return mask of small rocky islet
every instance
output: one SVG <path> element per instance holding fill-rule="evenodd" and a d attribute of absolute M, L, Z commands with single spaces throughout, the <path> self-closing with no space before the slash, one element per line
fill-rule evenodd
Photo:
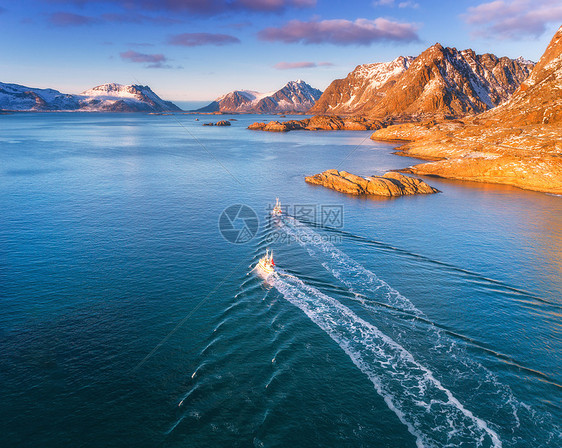
<path fill-rule="evenodd" d="M 215 123 L 211 122 L 203 123 L 203 126 L 220 126 L 218 127 L 225 126 L 231 126 L 231 124 L 229 120 L 221 120 Z"/>
<path fill-rule="evenodd" d="M 283 122 L 275 121 L 270 121 L 269 123 L 259 122 L 253 123 L 247 127 L 251 130 L 258 130 L 274 132 L 285 132 L 295 130 L 310 130 L 314 131 L 321 130 L 351 130 L 355 131 L 376 130 L 384 127 L 385 123 L 381 120 L 368 118 L 357 116 L 343 117 L 332 115 L 319 115 L 300 120 L 291 120 Z"/>

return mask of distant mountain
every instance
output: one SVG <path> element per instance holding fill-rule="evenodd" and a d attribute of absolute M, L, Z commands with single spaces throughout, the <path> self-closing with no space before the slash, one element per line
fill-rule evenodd
<path fill-rule="evenodd" d="M 277 91 L 268 93 L 263 93 L 247 90 L 240 90 L 234 91 L 222 96 L 207 106 L 196 111 L 198 112 L 223 112 L 246 113 L 275 113 L 304 112 L 311 108 L 322 94 L 320 90 L 314 88 L 302 80 L 288 82 L 284 87 Z"/>
<path fill-rule="evenodd" d="M 78 98 L 74 95 L 64 94 L 56 90 L 32 88 L 16 84 L 0 83 L 0 109 L 14 111 L 48 111 L 53 110 L 57 111 L 64 110 L 75 110 L 79 108 Z"/>
<path fill-rule="evenodd" d="M 112 83 L 101 85 L 85 91 L 80 94 L 80 102 L 81 110 L 106 111 L 133 112 L 149 112 L 180 111 L 181 109 L 173 103 L 169 101 L 164 101 L 147 86 L 137 85 L 123 85 Z"/>
<path fill-rule="evenodd" d="M 100 85 L 77 95 L 69 94 L 64 94 L 56 90 L 32 88 L 15 84 L 0 83 L 0 109 L 14 111 L 97 111 L 120 112 L 151 112 L 180 111 L 181 109 L 171 102 L 162 100 L 148 86 L 134 85 L 123 85 L 112 83 Z"/>
<path fill-rule="evenodd" d="M 359 66 L 344 79 L 335 81 L 331 84 L 309 113 L 365 114 L 375 118 L 392 117 L 409 119 L 431 115 L 442 116 L 463 116 L 482 112 L 505 102 L 527 77 L 535 64 L 522 58 L 514 59 L 503 57 L 499 58 L 492 54 L 477 55 L 472 49 L 460 51 L 454 48 L 446 48 L 437 43 L 426 50 L 416 58 L 400 57 L 389 63 L 369 64 Z"/>

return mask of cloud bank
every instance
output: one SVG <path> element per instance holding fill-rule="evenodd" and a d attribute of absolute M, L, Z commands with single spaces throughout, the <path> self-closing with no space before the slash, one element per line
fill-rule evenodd
<path fill-rule="evenodd" d="M 221 46 L 240 43 L 240 40 L 236 37 L 224 34 L 206 33 L 181 33 L 183 34 L 174 35 L 169 38 L 168 43 L 172 45 L 184 46 L 191 47 L 207 45 Z"/>
<path fill-rule="evenodd" d="M 71 13 L 65 12 L 55 12 L 49 16 L 49 22 L 56 26 L 74 26 L 91 25 L 99 22 L 97 18 Z"/>
<path fill-rule="evenodd" d="M 386 41 L 407 42 L 418 41 L 417 28 L 414 24 L 396 22 L 381 18 L 370 20 L 360 18 L 352 21 L 342 19 L 304 22 L 299 20 L 293 20 L 278 28 L 274 27 L 266 28 L 258 33 L 259 39 L 266 41 L 277 41 L 287 43 L 320 44 L 327 43 L 338 45 L 368 45 L 375 42 Z"/>
<path fill-rule="evenodd" d="M 202 15 L 214 16 L 228 12 L 238 11 L 257 12 L 280 12 L 290 8 L 307 8 L 316 6 L 316 0 L 114 0 L 110 2 L 116 4 L 127 10 L 134 11 L 142 10 L 151 11 L 186 12 Z M 101 3 L 109 3 L 109 0 L 61 0 L 67 3 L 79 5 Z M 42 0 L 48 2 L 53 0 Z"/>
<path fill-rule="evenodd" d="M 120 53 L 120 57 L 124 60 L 135 63 L 143 63 L 148 64 L 145 68 L 172 68 L 170 65 L 166 64 L 167 60 L 166 56 L 162 54 L 147 54 L 141 53 L 131 50 L 124 52 Z"/>
<path fill-rule="evenodd" d="M 496 0 L 468 8 L 467 13 L 462 16 L 467 23 L 473 26 L 475 36 L 505 39 L 521 39 L 529 36 L 538 37 L 544 33 L 548 24 L 553 23 L 559 24 L 562 20 L 562 3 L 558 0 Z"/>

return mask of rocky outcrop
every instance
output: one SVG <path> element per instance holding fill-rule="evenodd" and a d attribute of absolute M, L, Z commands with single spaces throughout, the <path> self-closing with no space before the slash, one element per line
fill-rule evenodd
<path fill-rule="evenodd" d="M 276 121 L 272 121 L 268 123 L 258 122 L 251 124 L 247 129 L 255 130 L 259 130 L 275 132 L 284 132 L 294 130 L 375 130 L 385 126 L 383 122 L 379 120 L 368 119 L 363 117 L 317 116 L 301 120 L 291 120 L 283 122 Z"/>
<path fill-rule="evenodd" d="M 489 111 L 468 119 L 452 121 L 429 121 L 425 123 L 396 125 L 379 130 L 371 137 L 376 140 L 393 140 L 398 139 L 410 141 L 400 148 L 401 154 L 431 160 L 432 162 L 410 167 L 407 172 L 474 181 L 500 183 L 538 191 L 562 194 L 562 104 L 561 98 L 562 84 L 562 27 L 560 27 L 529 77 L 513 95 L 509 101 Z"/>
<path fill-rule="evenodd" d="M 256 113 L 263 114 L 297 112 L 304 112 L 311 108 L 322 93 L 321 91 L 312 87 L 302 80 L 298 80 L 289 82 L 282 88 L 274 92 L 267 93 L 263 93 L 247 90 L 239 90 L 228 93 L 217 99 L 207 106 L 196 111 L 202 113 L 210 112 L 233 113 Z"/>
<path fill-rule="evenodd" d="M 433 117 L 461 117 L 486 111 L 506 101 L 528 76 L 534 64 L 521 58 L 513 59 L 488 54 L 478 55 L 471 49 L 460 51 L 454 48 L 447 48 L 437 43 L 426 50 L 416 58 L 400 57 L 389 63 L 367 64 L 359 66 L 344 79 L 335 81 L 328 87 L 309 113 L 361 114 L 379 118 L 393 117 L 398 120 L 418 120 Z"/>
<path fill-rule="evenodd" d="M 311 184 L 320 185 L 341 192 L 349 194 L 358 195 L 398 196 L 420 194 L 430 194 L 439 192 L 440 191 L 430 186 L 421 180 L 403 175 L 395 172 L 389 172 L 382 176 L 373 176 L 365 178 L 343 171 L 332 169 L 313 176 L 305 177 L 306 182 Z"/>
<path fill-rule="evenodd" d="M 180 111 L 181 109 L 171 102 L 162 100 L 148 86 L 134 85 L 127 86 L 113 83 L 105 84 L 90 89 L 78 95 L 64 94 L 56 90 L 32 88 L 15 84 L 0 83 L 0 108 L 15 111 L 93 111 L 116 112 L 157 112 Z"/>

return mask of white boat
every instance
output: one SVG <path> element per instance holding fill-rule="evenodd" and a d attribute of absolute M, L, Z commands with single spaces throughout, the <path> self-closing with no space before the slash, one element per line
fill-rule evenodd
<path fill-rule="evenodd" d="M 261 257 L 256 267 L 257 271 L 261 274 L 265 276 L 269 276 L 271 274 L 275 271 L 275 264 L 273 260 L 273 252 L 269 253 L 269 251 L 267 248 L 265 256 Z"/>
<path fill-rule="evenodd" d="M 280 203 L 279 198 L 276 198 L 276 202 L 275 206 L 272 210 L 271 214 L 275 216 L 278 216 L 282 214 L 281 204 Z"/>

